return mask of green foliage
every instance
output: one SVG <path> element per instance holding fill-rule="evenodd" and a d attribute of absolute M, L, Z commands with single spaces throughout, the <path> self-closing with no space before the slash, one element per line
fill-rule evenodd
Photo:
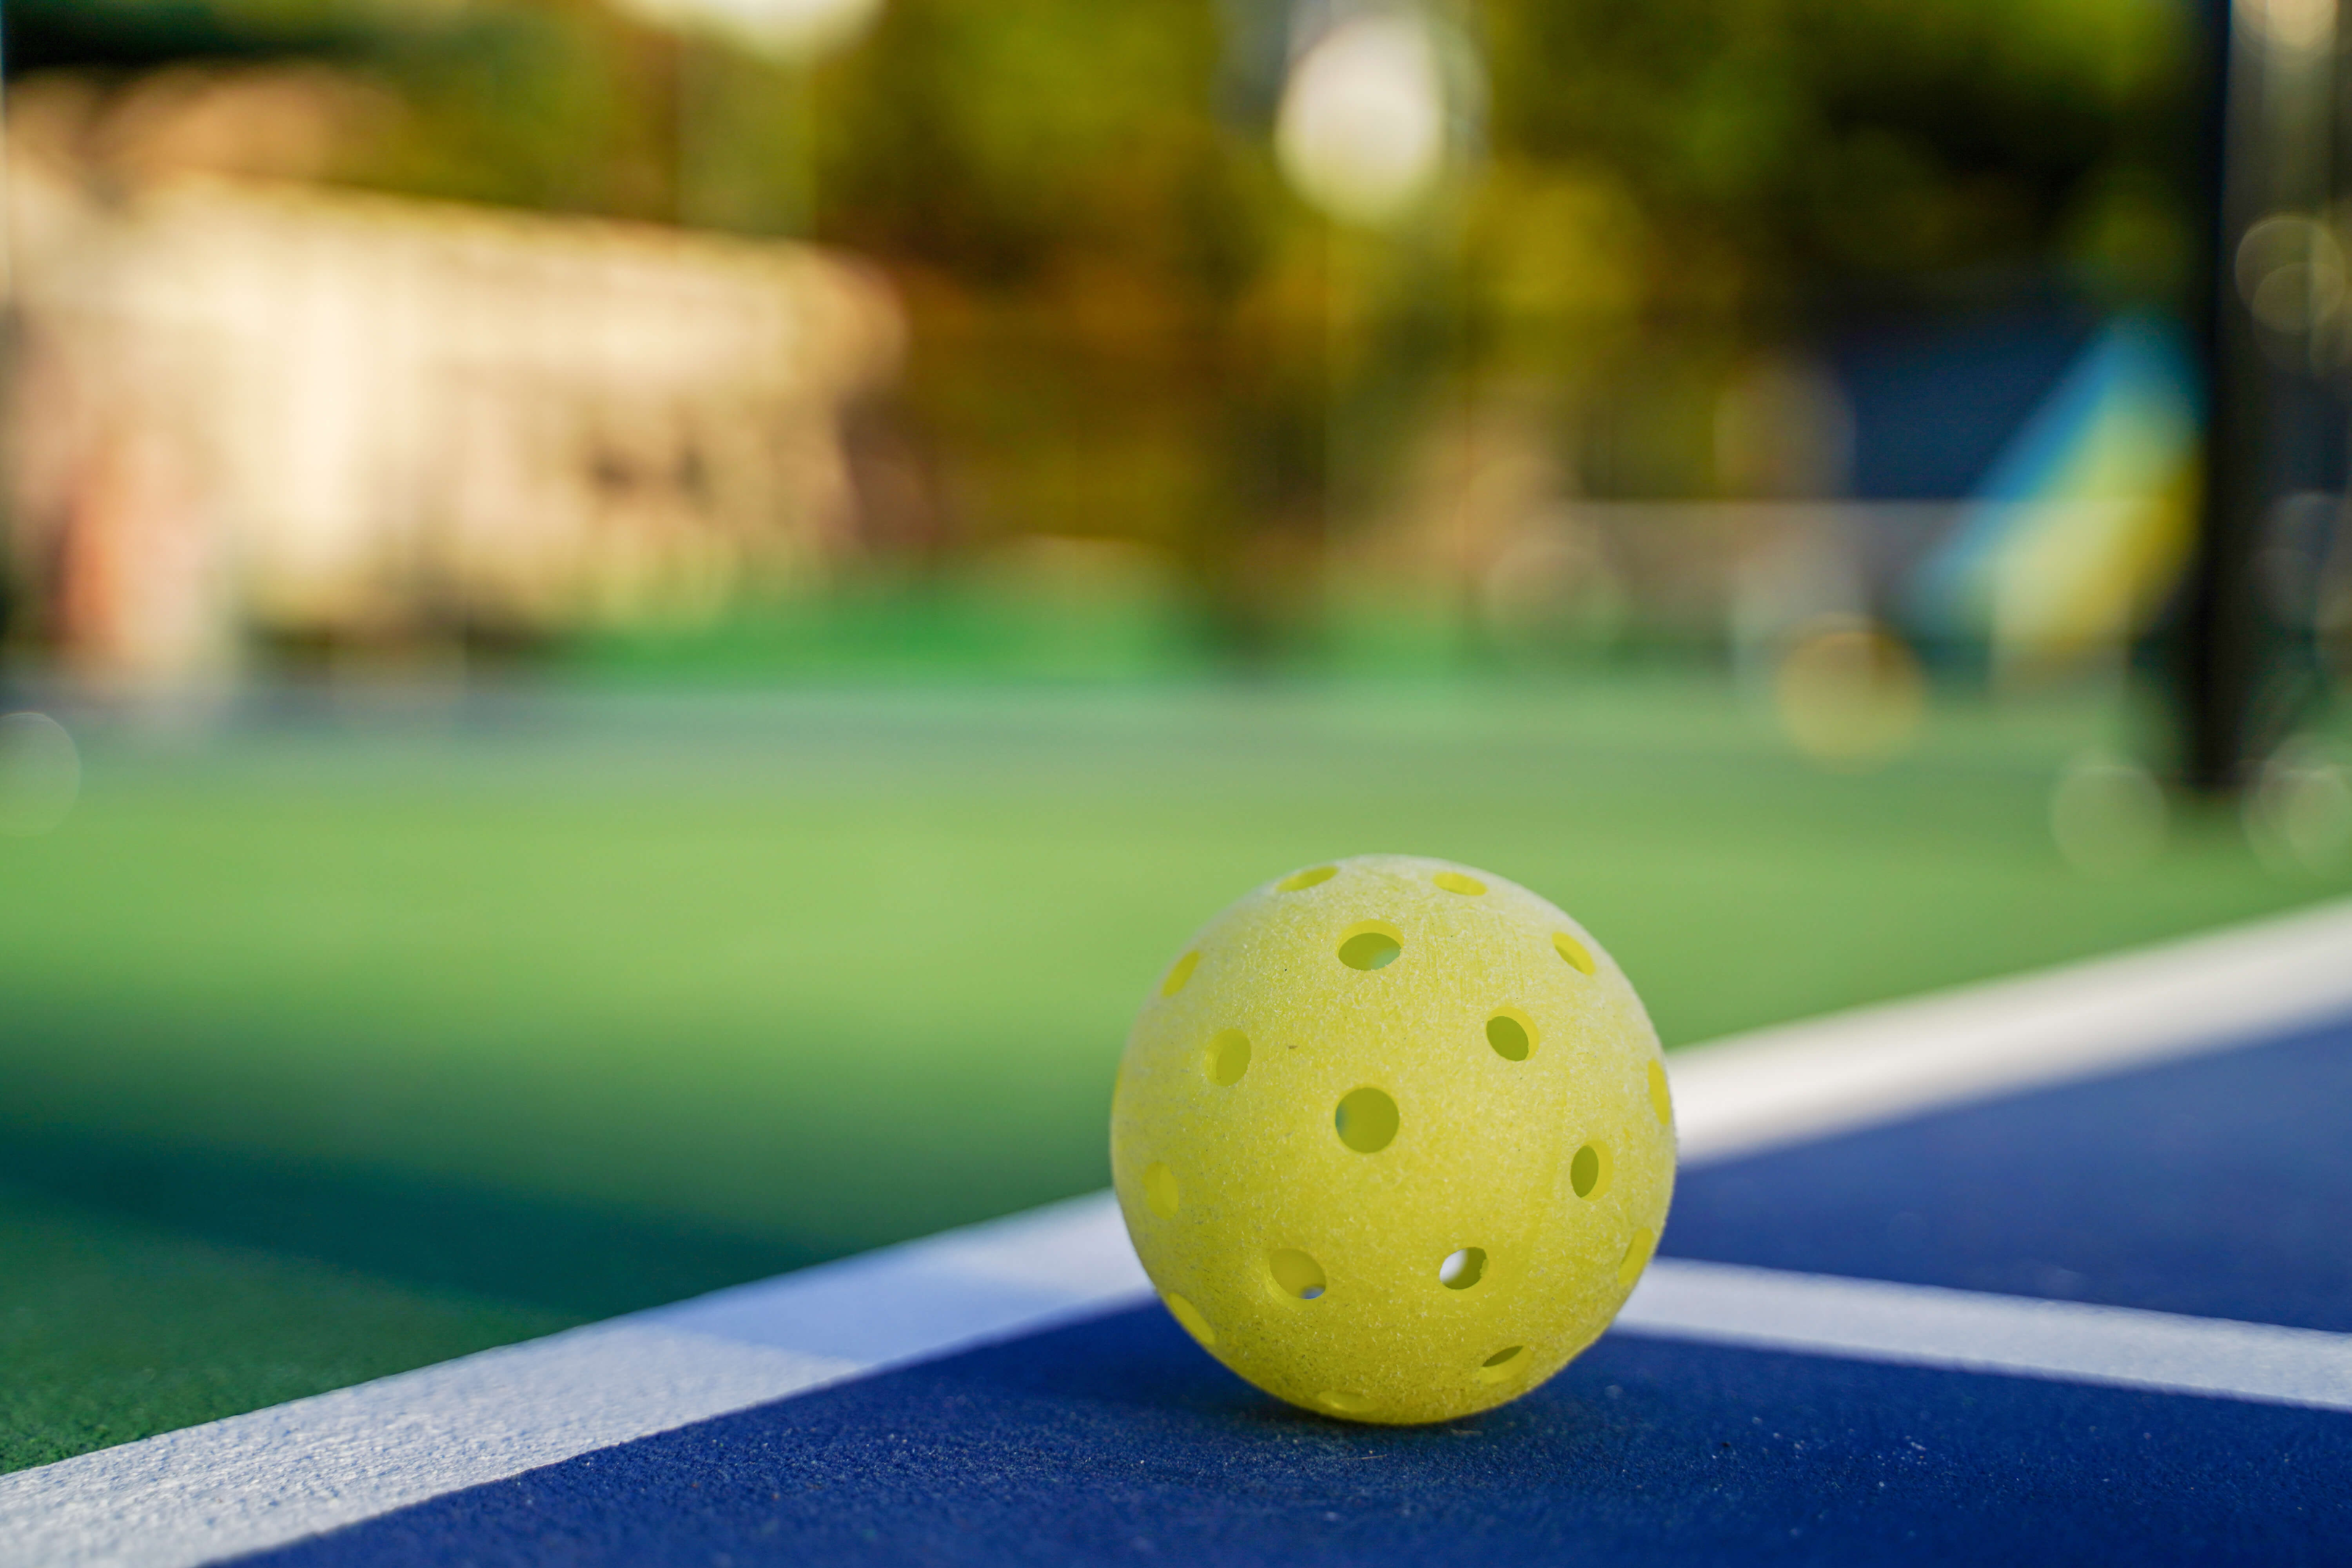
<path fill-rule="evenodd" d="M 677 199 L 673 142 L 675 47 L 585 6 L 509 3 L 473 6 L 433 26 L 392 34 L 364 59 L 362 71 L 398 100 L 403 111 L 388 139 L 362 152 L 347 174 L 361 183 L 415 195 L 655 220 L 672 217 Z"/>
<path fill-rule="evenodd" d="M 826 205 L 845 233 L 881 253 L 987 281 L 1036 283 L 1077 255 L 1115 255 L 1171 280 L 1189 272 L 1195 231 L 1181 220 L 1222 175 L 1220 137 L 1206 115 L 1218 47 L 1213 12 L 1192 0 L 1138 0 L 1109 6 L 1081 0 L 1007 0 L 983 6 L 946 0 L 898 0 L 871 40 L 827 82 Z"/>
<path fill-rule="evenodd" d="M 1540 164 L 1598 164 L 1632 191 L 1667 247 L 1654 258 L 1664 301 L 1717 305 L 1709 283 L 1676 259 L 1711 260 L 1724 248 L 1740 257 L 1748 298 L 1769 302 L 1844 274 L 1917 276 L 1957 268 L 2048 264 L 2071 205 L 2117 166 L 2161 163 L 2180 141 L 2189 57 L 2186 13 L 2155 0 L 1607 0 L 1573 5 L 1498 0 L 1488 6 L 1496 148 Z"/>
<path fill-rule="evenodd" d="M 890 0 L 868 37 L 814 67 L 785 67 L 709 37 L 679 39 L 593 0 L 494 0 L 401 10 L 363 0 L 213 0 L 217 26 L 261 38 L 366 17 L 365 47 L 340 51 L 405 105 L 393 132 L 345 172 L 362 183 L 424 195 L 811 236 L 875 258 L 898 279 L 917 328 L 905 408 L 936 460 L 953 529 L 969 543 L 1019 532 L 1120 537 L 1167 549 L 1234 638 L 1269 642 L 1329 531 L 1327 511 L 1360 512 L 1446 387 L 1484 382 L 1547 388 L 1561 429 L 1599 419 L 1626 427 L 1633 489 L 1704 494 L 1713 482 L 1697 429 L 1713 386 L 1745 351 L 1800 334 L 1827 300 L 1915 300 L 2064 277 L 2102 301 L 2164 302 L 2188 281 L 2195 236 L 2184 198 L 2192 41 L 2187 11 L 2165 0 L 1468 0 L 1446 8 L 1486 61 L 1484 147 L 1442 209 L 1390 241 L 1335 233 L 1283 185 L 1269 150 L 1282 5 L 1230 0 Z M 1334 423 L 1353 429 L 1359 468 L 1331 459 Z"/>
<path fill-rule="evenodd" d="M 816 230 L 965 295 L 1012 296 L 1069 312 L 1082 336 L 1232 329 L 1234 302 L 1279 284 L 1311 216 L 1272 177 L 1263 103 L 1233 112 L 1239 14 L 1201 0 L 892 0 L 870 37 L 810 73 L 786 69 L 708 39 L 687 45 L 589 0 L 477 0 L 473 5 L 397 6 L 369 0 L 107 0 L 95 14 L 126 26 L 173 17 L 258 44 L 339 36 L 409 107 L 394 142 L 354 173 L 370 182 L 434 195 L 654 217 L 676 210 L 682 140 L 702 126 L 733 195 L 719 205 L 753 228 L 804 205 L 796 186 L 814 169 Z M 1468 198 L 1491 243 L 1475 257 L 1472 281 L 1510 310 L 1728 311 L 1732 325 L 1841 274 L 1914 279 L 1963 267 L 2050 265 L 2083 248 L 2161 248 L 2180 205 L 2166 179 L 2189 131 L 2180 119 L 2192 49 L 2186 10 L 2158 0 L 1487 0 L 1460 14 L 1480 43 L 1490 79 L 1486 166 Z M 1108 293 L 1121 308 L 1087 313 L 1082 301 Z"/>

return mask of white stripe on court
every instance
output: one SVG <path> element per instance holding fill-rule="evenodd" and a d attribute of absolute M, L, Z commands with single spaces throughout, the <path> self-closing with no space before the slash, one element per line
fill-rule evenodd
<path fill-rule="evenodd" d="M 0 1560 L 12 1563 L 190 1563 L 278 1544 L 455 1489 L 837 1380 L 853 1367 L 637 1326 L 624 1319 L 0 1477 Z"/>
<path fill-rule="evenodd" d="M 194 1564 L 283 1543 L 449 1492 L 817 1387 L 1146 1300 L 1150 1293 L 1109 1194 L 1099 1194 L 588 1328 L 0 1477 L 0 1563 Z M 1684 1158 L 1714 1159 L 2132 1065 L 2241 1045 L 2352 1008 L 2352 901 L 2127 955 L 1744 1036 L 1670 1058 Z M 2352 1336 L 1659 1258 L 1618 1321 L 1622 1331 L 1836 1356 L 2352 1409 Z"/>
<path fill-rule="evenodd" d="M 881 1370 L 1147 1301 L 1150 1295 L 1107 1192 L 647 1313 L 0 1478 L 0 1562 L 191 1565 L 279 1544 L 584 1453 Z M 1977 1373 L 2098 1384 L 2352 1411 L 2352 1336 L 2079 1304 L 1663 1258 L 1655 1259 L 1612 1331 Z"/>
<path fill-rule="evenodd" d="M 796 1272 L 772 1280 L 0 1477 L 0 1563 L 186 1565 L 276 1546 L 459 1489 L 877 1371 L 947 1353 L 1149 1300 L 1149 1288 L 1107 1192 Z"/>
<path fill-rule="evenodd" d="M 1104 1192 L 640 1313 L 637 1321 L 736 1342 L 842 1360 L 869 1370 L 907 1363 L 1141 1301 L 1151 1292 L 1111 1193 Z"/>
<path fill-rule="evenodd" d="M 2156 1061 L 2255 1044 L 2298 1026 L 2352 1012 L 2352 900 L 2119 955 L 1762 1030 L 1675 1052 L 1669 1058 L 1681 1155 L 1686 1163 L 1715 1160 Z"/>
<path fill-rule="evenodd" d="M 1612 1331 L 1918 1366 L 2040 1378 L 2352 1411 L 2352 1335 L 2064 1301 L 2049 1300 L 1661 1258 L 1654 1261 Z"/>

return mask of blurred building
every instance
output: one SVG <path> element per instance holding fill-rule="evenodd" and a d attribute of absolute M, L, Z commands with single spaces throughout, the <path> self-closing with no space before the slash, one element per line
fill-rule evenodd
<path fill-rule="evenodd" d="M 904 332 L 887 288 L 856 264 L 803 247 L 371 195 L 284 177 L 302 130 L 338 111 L 331 92 L 280 79 L 186 91 L 140 117 L 68 85 L 20 93 L 10 118 L 9 218 L 16 327 L 6 417 L 18 626 L 89 675 L 133 680 L 185 679 L 229 668 L 252 637 L 327 646 L 416 643 L 465 636 L 530 639 L 602 623 L 704 617 L 743 593 L 804 584 L 856 544 L 857 510 L 843 434 L 845 419 L 894 374 Z"/>

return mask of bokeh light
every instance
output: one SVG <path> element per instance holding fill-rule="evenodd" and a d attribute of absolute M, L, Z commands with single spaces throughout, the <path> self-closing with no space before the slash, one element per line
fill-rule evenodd
<path fill-rule="evenodd" d="M 1773 683 L 1774 706 L 1786 737 L 1800 752 L 1823 764 L 1843 767 L 1873 766 L 1901 753 L 1916 738 L 1925 715 L 1926 683 L 1917 660 L 1906 645 L 1885 626 L 1863 617 L 1830 615 L 1804 624 L 1791 632 L 1775 667 Z"/>
<path fill-rule="evenodd" d="M 47 833 L 63 822 L 77 801 L 82 778 L 79 749 L 64 725 L 42 712 L 26 710 L 0 715 L 0 835 L 23 838 Z"/>
<path fill-rule="evenodd" d="M 2308 873 L 2326 872 L 2352 858 L 2352 769 L 2315 742 L 2298 737 L 2264 762 L 2242 804 L 2242 817 L 2249 839 L 2263 859 L 2277 869 Z"/>
<path fill-rule="evenodd" d="M 2300 51 L 2315 51 L 2330 41 L 2336 28 L 2336 0 L 2236 0 L 2232 9 L 2236 20 L 2278 47 Z"/>
<path fill-rule="evenodd" d="M 1368 226 L 1386 226 L 1407 217 L 1429 199 L 1439 184 L 1448 155 L 1446 89 L 1436 45 L 1425 22 L 1409 14 L 1363 16 L 1340 22 L 1312 45 L 1296 64 L 1283 98 L 1276 135 L 1281 167 L 1307 202 L 1336 219 Z"/>
<path fill-rule="evenodd" d="M 2165 848 L 2169 814 L 2162 789 L 2147 767 L 2114 753 L 2094 751 L 2078 755 L 2060 773 L 2050 799 L 2050 829 L 2061 855 L 2075 868 L 2096 875 L 2111 875 L 2137 868 L 2155 859 Z"/>
<path fill-rule="evenodd" d="M 2340 242 L 2331 229 L 2305 216 L 2276 213 L 2249 226 L 2234 255 L 2234 274 L 2240 295 L 2259 322 L 2282 333 L 2307 332 L 2331 319 L 2341 307 L 2347 288 L 2346 260 Z"/>
<path fill-rule="evenodd" d="M 848 45 L 869 27 L 883 7 L 884 0 L 621 0 L 627 9 L 658 24 L 675 27 L 708 30 L 733 39 L 759 52 L 791 60 L 810 59 Z"/>

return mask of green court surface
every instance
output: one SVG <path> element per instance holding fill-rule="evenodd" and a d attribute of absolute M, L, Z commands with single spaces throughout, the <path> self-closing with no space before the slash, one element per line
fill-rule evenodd
<path fill-rule="evenodd" d="M 1916 751 L 1875 773 L 1826 773 L 1790 754 L 1768 721 L 1714 685 L 1660 676 L 1580 687 L 893 690 L 757 696 L 499 695 L 387 710 L 282 699 L 201 731 L 83 719 L 85 791 L 71 817 L 47 837 L 0 845 L 0 1469 L 36 1463 L 1102 1185 L 1108 1089 L 1129 1015 L 1192 927 L 1246 888 L 1302 863 L 1376 848 L 1448 856 L 1520 879 L 1579 914 L 1627 965 L 1669 1045 L 2158 939 L 2342 892 L 2352 879 L 2266 869 L 2229 816 L 2190 817 L 2154 863 L 2101 879 L 2064 864 L 2046 826 L 2052 779 L 2077 747 L 2113 739 L 2114 716 L 2089 707 L 1941 712 Z"/>

